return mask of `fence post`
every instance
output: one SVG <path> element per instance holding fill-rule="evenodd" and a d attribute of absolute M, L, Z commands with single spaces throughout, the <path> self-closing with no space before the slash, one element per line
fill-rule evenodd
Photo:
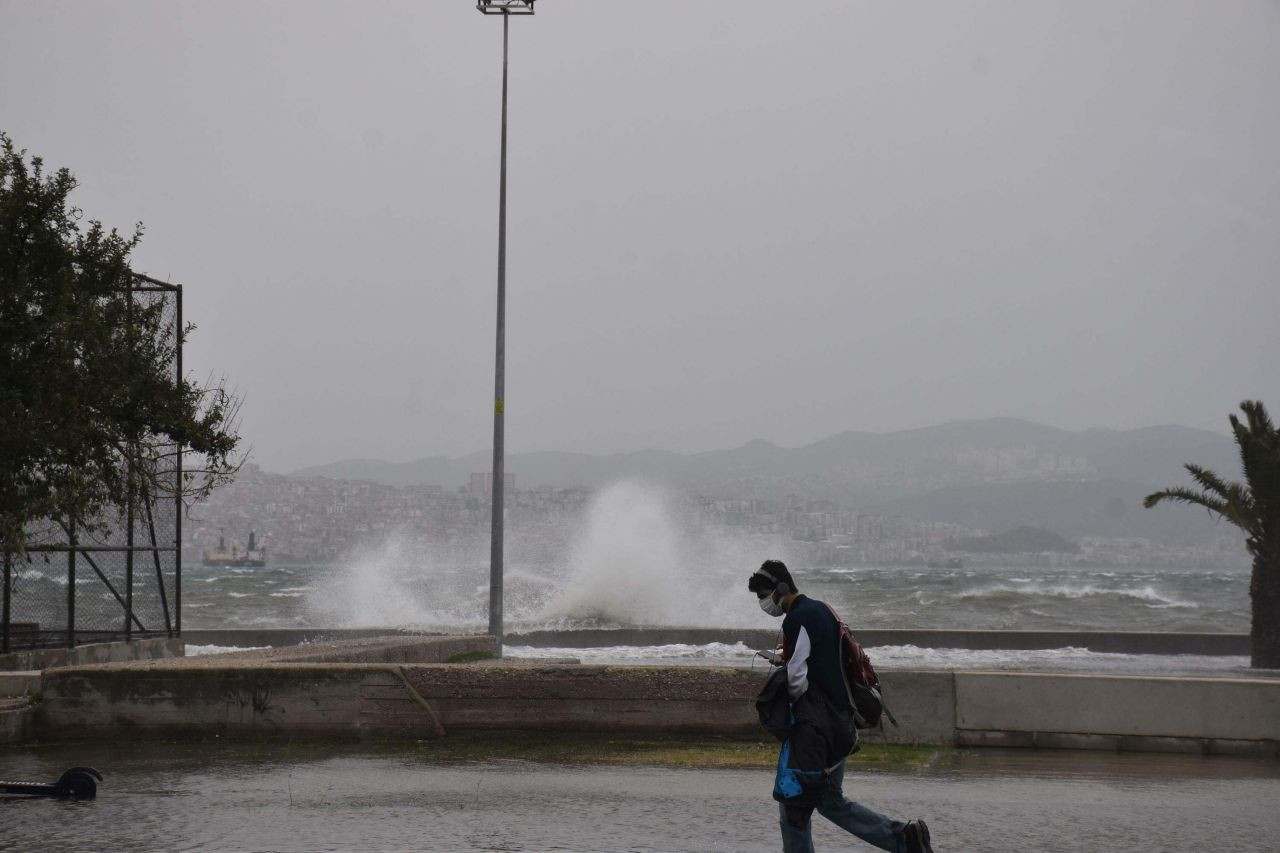
<path fill-rule="evenodd" d="M 133 590 L 134 554 L 134 503 L 135 471 L 134 464 L 137 453 L 137 445 L 131 440 L 127 445 L 128 458 L 126 462 L 126 513 L 127 517 L 126 544 L 129 549 L 126 554 L 125 607 L 124 619 L 125 637 L 126 641 L 132 641 Z M 134 345 L 132 339 L 134 332 L 133 311 L 136 294 L 132 280 L 126 294 L 126 321 L 131 342 L 129 357 L 131 374 L 134 368 Z"/>
<path fill-rule="evenodd" d="M 174 598 L 174 620 L 176 636 L 181 637 L 182 628 L 182 526 L 184 481 L 183 460 L 184 445 L 179 441 L 177 445 L 176 467 L 175 523 L 174 532 L 175 543 L 174 562 L 175 581 Z M 175 300 L 176 351 L 175 356 L 176 379 L 180 388 L 183 381 L 183 294 L 182 285 L 177 285 Z"/>
<path fill-rule="evenodd" d="M 68 554 L 68 596 L 67 619 L 67 648 L 75 648 L 75 602 L 76 546 L 77 542 L 76 531 L 77 520 L 72 514 L 68 528 L 69 549 Z"/>
<path fill-rule="evenodd" d="M 128 464 L 128 495 L 126 501 L 127 524 L 126 543 L 128 550 L 126 554 L 125 611 L 124 617 L 126 641 L 130 641 L 132 637 L 133 591 L 134 575 L 134 514 L 133 491 L 134 487 L 133 462 L 131 458 Z"/>
<path fill-rule="evenodd" d="M 0 618 L 2 622 L 0 641 L 0 653 L 6 654 L 10 652 L 11 594 L 11 551 L 5 550 L 3 556 L 3 597 L 2 614 Z"/>

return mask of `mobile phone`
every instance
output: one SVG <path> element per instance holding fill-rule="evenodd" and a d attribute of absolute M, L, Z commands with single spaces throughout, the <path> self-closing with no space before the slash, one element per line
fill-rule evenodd
<path fill-rule="evenodd" d="M 773 650 L 760 650 L 755 653 L 778 667 L 785 662 L 780 654 Z"/>

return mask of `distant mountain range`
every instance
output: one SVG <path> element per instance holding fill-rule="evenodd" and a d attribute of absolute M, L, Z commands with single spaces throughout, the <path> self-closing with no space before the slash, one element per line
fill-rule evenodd
<path fill-rule="evenodd" d="M 1233 441 L 1223 435 L 1193 428 L 1165 426 L 1126 430 L 1097 429 L 1070 431 L 1017 419 L 1000 418 L 957 422 L 891 433 L 845 432 L 802 447 L 785 448 L 758 439 L 735 449 L 686 454 L 655 450 L 606 455 L 559 452 L 522 453 L 508 456 L 507 467 L 521 487 L 596 487 L 623 478 L 644 478 L 719 497 L 777 499 L 793 493 L 803 498 L 831 500 L 856 509 L 923 520 L 951 521 L 996 532 L 1023 526 L 1043 527 L 1066 536 L 1143 536 L 1169 542 L 1197 542 L 1222 529 L 1204 515 L 1178 506 L 1142 510 L 1139 499 L 1154 489 L 1189 481 L 1182 466 L 1191 461 L 1233 478 L 1240 474 Z M 404 463 L 354 459 L 295 471 L 291 476 L 374 481 L 390 485 L 439 484 L 449 487 L 467 484 L 470 473 L 490 470 L 488 451 L 456 458 L 432 457 Z"/>

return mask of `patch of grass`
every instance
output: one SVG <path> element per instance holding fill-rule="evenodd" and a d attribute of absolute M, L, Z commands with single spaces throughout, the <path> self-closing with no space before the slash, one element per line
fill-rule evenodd
<path fill-rule="evenodd" d="M 512 760 L 557 764 L 636 765 L 708 768 L 770 768 L 776 764 L 779 746 L 774 740 L 734 740 L 709 737 L 698 739 L 685 736 L 668 738 L 624 738 L 576 735 L 549 735 L 540 732 L 448 736 L 440 740 L 419 742 L 416 751 L 421 756 L 448 762 Z M 850 759 L 850 766 L 919 767 L 929 764 L 941 751 L 937 746 L 866 744 Z"/>
<path fill-rule="evenodd" d="M 165 762 L 202 767 L 212 763 L 266 763 L 324 761 L 338 757 L 385 756 L 412 756 L 426 764 L 460 764 L 520 761 L 535 764 L 772 770 L 776 763 L 779 747 L 772 739 L 738 740 L 711 736 L 629 737 L 583 734 L 548 734 L 540 732 L 506 731 L 502 732 L 454 734 L 438 740 L 410 741 L 281 740 L 266 738 L 258 740 L 224 739 L 217 736 L 179 740 L 105 741 L 92 744 L 45 742 L 11 746 L 11 750 L 37 749 L 72 745 L 103 767 L 124 756 L 133 757 L 153 750 L 164 756 Z M 866 744 L 848 761 L 850 771 L 917 770 L 952 760 L 965 753 L 941 746 Z"/>
<path fill-rule="evenodd" d="M 447 658 L 444 662 L 449 664 L 473 662 L 477 661 L 495 659 L 496 655 L 490 652 L 484 651 L 468 651 L 455 654 Z"/>

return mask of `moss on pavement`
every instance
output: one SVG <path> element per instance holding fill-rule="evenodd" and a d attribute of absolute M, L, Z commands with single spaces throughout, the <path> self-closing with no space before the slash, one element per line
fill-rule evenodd
<path fill-rule="evenodd" d="M 474 734 L 448 736 L 440 740 L 417 742 L 416 754 L 444 761 L 520 760 L 539 763 L 666 766 L 712 768 L 774 767 L 778 753 L 778 742 L 764 739 L 748 741 L 712 738 L 671 737 L 629 738 L 575 735 L 549 735 L 539 732 L 509 732 L 480 735 Z M 933 745 L 864 744 L 851 760 L 851 766 L 917 767 L 929 764 L 944 748 Z"/>

